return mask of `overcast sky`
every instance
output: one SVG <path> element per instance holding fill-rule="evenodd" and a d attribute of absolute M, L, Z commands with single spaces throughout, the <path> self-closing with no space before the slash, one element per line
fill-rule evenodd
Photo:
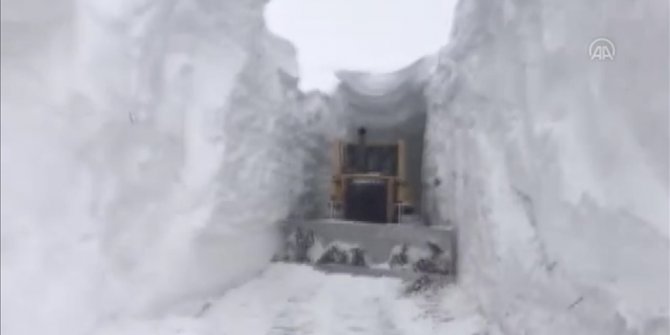
<path fill-rule="evenodd" d="M 298 49 L 298 59 L 301 70 L 301 86 L 303 90 L 316 89 L 328 90 L 337 83 L 333 72 L 341 69 L 380 72 L 392 71 L 409 64 L 420 57 L 435 52 L 448 41 L 452 18 L 452 14 L 456 0 L 272 0 L 268 5 L 265 13 L 269 28 L 276 34 L 289 39 Z"/>

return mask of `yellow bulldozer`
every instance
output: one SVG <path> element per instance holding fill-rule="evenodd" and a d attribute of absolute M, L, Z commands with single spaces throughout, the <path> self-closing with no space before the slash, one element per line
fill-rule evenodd
<path fill-rule="evenodd" d="M 332 272 L 344 272 L 356 275 L 389 276 L 412 278 L 420 275 L 449 276 L 455 273 L 454 232 L 447 226 L 428 226 L 413 203 L 412 190 L 406 179 L 407 156 L 405 142 L 401 140 L 378 143 L 367 141 L 365 127 L 358 129 L 357 142 L 338 141 L 333 148 L 333 163 L 328 217 L 316 220 L 289 220 L 283 225 L 285 237 L 283 248 L 277 259 L 283 261 L 312 264 L 320 269 Z"/>
<path fill-rule="evenodd" d="M 395 143 L 366 143 L 365 138 L 366 128 L 359 128 L 359 143 L 347 143 L 339 140 L 334 147 L 333 160 L 335 164 L 331 187 L 330 214 L 331 218 L 340 218 L 345 220 L 375 223 L 397 223 L 405 217 L 414 213 L 414 208 L 411 199 L 409 186 L 405 178 L 405 144 L 403 140 L 399 140 Z"/>

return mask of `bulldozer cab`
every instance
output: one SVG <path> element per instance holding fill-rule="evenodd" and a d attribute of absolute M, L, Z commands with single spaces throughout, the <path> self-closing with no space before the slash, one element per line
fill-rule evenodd
<path fill-rule="evenodd" d="M 334 171 L 331 188 L 331 218 L 372 223 L 397 223 L 406 216 L 413 213 L 413 207 L 409 195 L 409 191 L 405 178 L 405 143 L 401 140 L 389 143 L 368 143 L 366 139 L 366 129 L 362 127 L 358 129 L 358 141 L 354 143 L 339 141 L 335 144 L 334 153 Z"/>

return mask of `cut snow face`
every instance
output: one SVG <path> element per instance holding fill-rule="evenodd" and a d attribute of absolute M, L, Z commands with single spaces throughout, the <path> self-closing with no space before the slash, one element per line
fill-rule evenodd
<path fill-rule="evenodd" d="M 97 323 L 116 318 L 157 313 L 178 301 L 194 296 L 210 296 L 266 267 L 275 249 L 275 221 L 285 217 L 303 186 L 305 153 L 314 136 L 303 130 L 318 128 L 318 122 L 296 102 L 295 89 L 281 80 L 279 71 L 291 74 L 295 57 L 290 46 L 263 30 L 261 2 L 217 1 L 213 2 L 123 1 L 114 2 L 32 1 L 2 1 L 2 132 L 2 226 L 1 280 L 2 334 L 90 334 Z"/>
<path fill-rule="evenodd" d="M 663 0 L 639 2 L 620 1 L 590 2 L 565 0 L 521 3 L 512 1 L 493 2 L 473 0 L 461 3 L 450 45 L 441 52 L 439 66 L 430 85 L 427 138 L 428 166 L 444 181 L 439 192 L 441 212 L 459 227 L 459 280 L 479 296 L 483 311 L 509 334 L 668 334 L 668 239 L 668 2 Z M 610 62 L 591 61 L 586 51 L 591 42 L 602 35 L 616 42 L 617 58 Z"/>
<path fill-rule="evenodd" d="M 334 88 L 337 83 L 335 72 L 342 69 L 377 72 L 390 72 L 406 66 L 421 57 L 434 53 L 448 42 L 453 12 L 457 0 L 416 0 L 412 1 L 394 0 L 326 0 L 322 1 L 300 0 L 273 0 L 266 8 L 265 17 L 271 31 L 288 39 L 297 47 L 301 78 L 300 87 L 304 90 L 318 89 L 328 91 Z"/>

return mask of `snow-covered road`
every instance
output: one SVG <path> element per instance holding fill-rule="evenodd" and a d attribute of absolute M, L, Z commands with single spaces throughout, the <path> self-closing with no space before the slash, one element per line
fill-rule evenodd
<path fill-rule="evenodd" d="M 153 320 L 127 320 L 108 325 L 98 334 L 214 334 L 275 335 L 368 334 L 391 335 L 409 334 L 414 335 L 433 334 L 468 335 L 483 334 L 487 326 L 485 320 L 477 313 L 475 305 L 460 291 L 449 286 L 438 291 L 416 294 L 408 296 L 403 294 L 404 285 L 400 280 L 356 277 L 346 275 L 324 274 L 305 266 L 281 264 L 271 266 L 257 278 L 212 301 L 199 303 L 191 308 Z"/>

